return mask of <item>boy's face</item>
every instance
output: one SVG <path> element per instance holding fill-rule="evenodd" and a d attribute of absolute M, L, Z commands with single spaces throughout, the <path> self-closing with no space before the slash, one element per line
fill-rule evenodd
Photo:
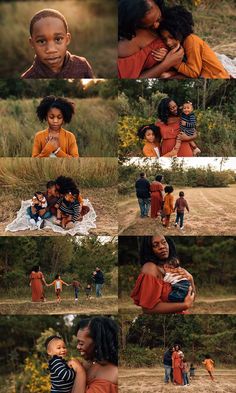
<path fill-rule="evenodd" d="M 54 72 L 59 72 L 62 68 L 67 48 L 70 42 L 71 36 L 66 31 L 63 21 L 58 18 L 54 17 L 46 17 L 39 20 L 34 24 L 33 29 L 32 35 L 29 40 L 31 45 L 35 52 L 41 62 Z"/>
<path fill-rule="evenodd" d="M 47 353 L 51 356 L 55 356 L 53 355 L 59 356 L 63 358 L 66 357 L 67 353 L 67 349 L 63 340 L 58 339 L 54 339 L 50 341 L 47 348 Z"/>
<path fill-rule="evenodd" d="M 183 113 L 187 115 L 188 115 L 193 111 L 193 107 L 192 104 L 188 103 L 187 103 L 183 105 Z"/>
<path fill-rule="evenodd" d="M 146 129 L 148 130 L 145 132 L 145 138 L 148 142 L 153 143 L 155 140 L 155 136 L 154 132 L 150 129 Z"/>
<path fill-rule="evenodd" d="M 61 110 L 57 108 L 52 108 L 48 111 L 47 116 L 47 120 L 49 127 L 52 131 L 59 131 L 63 123 L 63 116 Z"/>
<path fill-rule="evenodd" d="M 162 38 L 165 43 L 169 49 L 173 49 L 180 45 L 180 41 L 175 38 L 166 30 L 162 30 L 161 33 Z"/>
<path fill-rule="evenodd" d="M 48 188 L 48 193 L 51 195 L 56 197 L 58 194 L 57 190 L 55 185 L 51 186 L 53 187 Z"/>

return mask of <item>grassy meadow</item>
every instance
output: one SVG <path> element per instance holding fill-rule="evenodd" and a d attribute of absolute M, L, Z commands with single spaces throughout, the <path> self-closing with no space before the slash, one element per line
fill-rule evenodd
<path fill-rule="evenodd" d="M 34 57 L 34 53 L 28 42 L 29 34 L 29 23 L 33 15 L 37 12 L 45 8 L 53 8 L 61 12 L 67 20 L 72 38 L 71 42 L 68 48 L 71 53 L 81 56 L 86 57 L 93 69 L 96 77 L 106 77 L 110 78 L 116 76 L 116 2 L 112 0 L 105 2 L 101 0 L 67 0 L 63 1 L 4 1 L 0 3 L 0 12 L 1 18 L 0 31 L 1 35 L 0 52 L 0 77 L 17 77 L 28 68 L 31 66 Z"/>
<path fill-rule="evenodd" d="M 5 235 L 5 226 L 14 219 L 21 205 L 21 200 L 30 199 L 36 190 L 40 189 L 45 190 L 47 181 L 55 179 L 60 175 L 68 176 L 72 177 L 79 187 L 81 195 L 85 198 L 89 198 L 97 214 L 97 218 L 96 222 L 97 228 L 90 232 L 94 235 L 117 235 L 117 213 L 116 209 L 117 197 L 117 158 L 94 158 L 64 159 L 51 160 L 49 157 L 42 160 L 33 158 L 1 158 L 0 161 L 0 224 L 0 234 Z M 27 235 L 31 234 L 43 236 L 58 235 L 47 230 L 43 231 L 31 231 L 7 232 L 8 236 Z"/>
<path fill-rule="evenodd" d="M 70 124 L 64 124 L 64 128 L 74 133 L 77 141 L 80 156 L 117 156 L 116 134 L 117 124 L 117 105 L 116 100 L 97 98 L 76 99 L 76 98 L 71 100 L 75 103 L 75 113 Z M 0 157 L 31 157 L 33 142 L 36 132 L 47 128 L 47 122 L 40 123 L 36 114 L 36 109 L 41 99 L 15 99 L 9 98 L 5 100 L 0 100 Z"/>

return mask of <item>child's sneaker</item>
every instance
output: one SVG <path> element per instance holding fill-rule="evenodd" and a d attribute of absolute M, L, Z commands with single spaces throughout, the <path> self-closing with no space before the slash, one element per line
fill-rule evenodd
<path fill-rule="evenodd" d="M 183 230 L 184 228 L 184 226 L 180 227 L 180 230 Z"/>
<path fill-rule="evenodd" d="M 32 225 L 36 225 L 36 221 L 32 218 L 31 217 L 30 222 Z"/>
<path fill-rule="evenodd" d="M 39 221 L 38 220 L 37 225 L 39 229 L 43 229 L 45 225 L 45 220 L 43 219 Z"/>
<path fill-rule="evenodd" d="M 176 228 L 178 224 L 176 223 L 174 225 Z"/>

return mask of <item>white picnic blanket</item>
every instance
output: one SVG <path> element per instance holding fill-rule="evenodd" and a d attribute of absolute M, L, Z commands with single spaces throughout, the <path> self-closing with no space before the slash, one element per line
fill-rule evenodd
<path fill-rule="evenodd" d="M 96 214 L 94 209 L 92 205 L 88 199 L 84 199 L 84 205 L 89 207 L 90 211 L 84 216 L 82 221 L 77 222 L 74 228 L 66 230 L 52 222 L 53 218 L 47 219 L 45 221 L 45 226 L 41 231 L 48 228 L 55 232 L 61 233 L 63 235 L 69 234 L 73 236 L 77 234 L 84 235 L 88 235 L 91 228 L 96 228 Z M 15 220 L 6 226 L 5 231 L 15 232 L 25 230 L 41 230 L 34 224 L 30 224 L 30 218 L 25 210 L 30 206 L 31 200 L 21 201 L 21 209 L 17 212 L 17 216 Z"/>
<path fill-rule="evenodd" d="M 216 54 L 218 58 L 219 59 L 226 70 L 233 78 L 236 78 L 236 58 L 232 59 L 231 59 L 227 56 L 223 54 L 220 54 L 216 53 Z"/>

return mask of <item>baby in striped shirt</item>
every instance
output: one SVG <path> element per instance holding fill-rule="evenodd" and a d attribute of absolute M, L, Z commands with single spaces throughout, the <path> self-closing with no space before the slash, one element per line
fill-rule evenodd
<path fill-rule="evenodd" d="M 82 209 L 79 201 L 78 198 L 79 193 L 75 194 L 71 192 L 67 192 L 64 196 L 59 202 L 59 206 L 57 210 L 57 219 L 55 222 L 56 224 L 61 226 L 65 229 L 69 229 L 73 228 L 76 222 L 81 220 L 81 211 Z"/>
<path fill-rule="evenodd" d="M 192 102 L 188 101 L 183 104 L 183 105 L 181 117 L 180 122 L 180 131 L 186 135 L 191 137 L 192 136 L 193 136 L 196 130 L 196 119 L 195 115 L 193 111 L 193 107 Z M 201 151 L 193 140 L 189 141 L 191 148 L 192 146 L 193 151 L 193 155 L 196 156 L 201 153 Z M 176 156 L 180 148 L 182 142 L 180 138 L 177 135 L 176 143 L 174 149 Z"/>
<path fill-rule="evenodd" d="M 67 355 L 67 349 L 64 340 L 59 336 L 54 335 L 47 338 L 45 345 L 47 353 L 50 357 L 50 359 L 48 363 L 49 367 L 51 383 L 51 388 L 50 393 L 71 393 L 75 378 L 76 374 L 73 368 L 73 360 L 69 360 L 70 367 L 66 362 L 65 358 Z"/>

